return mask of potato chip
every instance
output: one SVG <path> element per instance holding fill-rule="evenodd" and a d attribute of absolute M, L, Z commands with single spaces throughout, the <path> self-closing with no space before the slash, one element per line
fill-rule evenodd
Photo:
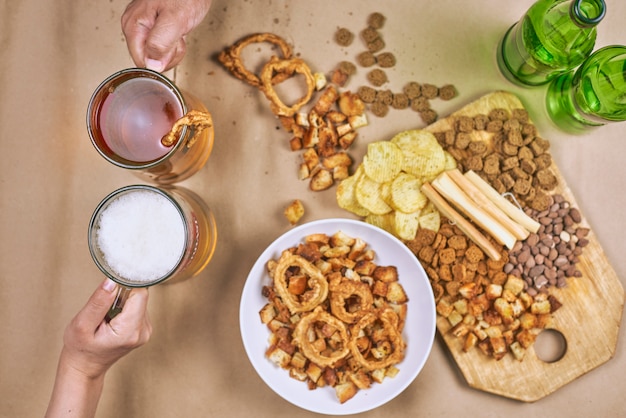
<path fill-rule="evenodd" d="M 438 233 L 440 226 L 440 213 L 436 210 L 426 214 L 420 215 L 419 220 L 419 227 L 432 230 Z"/>
<path fill-rule="evenodd" d="M 374 214 L 381 215 L 389 212 L 393 209 L 384 201 L 382 193 L 382 184 L 373 180 L 368 175 L 363 175 L 357 180 L 355 193 L 357 201 L 360 205 Z"/>
<path fill-rule="evenodd" d="M 420 212 L 419 210 L 411 213 L 407 213 L 397 210 L 395 212 L 394 225 L 396 234 L 395 235 L 402 239 L 407 240 L 411 240 L 415 238 L 418 229 Z"/>
<path fill-rule="evenodd" d="M 448 152 L 444 151 L 445 158 L 446 160 L 444 168 L 445 171 L 450 170 L 457 168 L 457 162 L 455 158 Z"/>
<path fill-rule="evenodd" d="M 367 216 L 370 211 L 366 209 L 357 201 L 355 192 L 356 190 L 356 185 L 361 176 L 363 176 L 363 170 L 360 165 L 354 174 L 340 182 L 336 190 L 336 197 L 339 207 L 340 207 L 353 213 L 358 216 Z"/>
<path fill-rule="evenodd" d="M 395 216 L 392 212 L 385 214 L 381 215 L 371 214 L 365 218 L 365 222 L 380 228 L 390 233 L 396 237 L 395 224 Z"/>
<path fill-rule="evenodd" d="M 363 159 L 363 165 L 365 172 L 369 178 L 379 183 L 384 183 L 395 178 L 402 169 L 403 163 L 403 154 L 398 146 L 388 141 L 380 141 L 368 144 L 367 153 Z"/>
<path fill-rule="evenodd" d="M 427 131 L 421 130 L 411 130 L 401 132 L 393 137 L 390 141 L 399 147 L 403 155 L 402 170 L 417 177 L 426 178 L 439 174 L 444 169 L 446 162 L 446 158 L 443 149 L 433 134 Z"/>
<path fill-rule="evenodd" d="M 391 205 L 397 210 L 407 213 L 412 213 L 424 207 L 428 201 L 427 197 L 420 190 L 422 182 L 413 175 L 401 172 L 393 181 L 391 184 Z"/>

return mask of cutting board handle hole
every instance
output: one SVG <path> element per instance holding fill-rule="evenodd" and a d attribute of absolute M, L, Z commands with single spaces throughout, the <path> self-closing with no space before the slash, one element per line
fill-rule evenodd
<path fill-rule="evenodd" d="M 534 345 L 534 349 L 537 356 L 541 361 L 548 363 L 553 363 L 562 359 L 567 350 L 567 341 L 562 333 L 554 329 L 545 329 L 538 335 Z"/>

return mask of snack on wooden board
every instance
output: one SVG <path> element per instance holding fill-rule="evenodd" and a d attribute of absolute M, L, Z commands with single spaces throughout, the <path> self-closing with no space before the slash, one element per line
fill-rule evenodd
<path fill-rule="evenodd" d="M 550 324 L 551 314 L 562 306 L 556 298 L 546 293 L 530 294 L 523 279 L 504 272 L 504 267 L 508 261 L 508 250 L 501 248 L 501 257 L 497 260 L 488 258 L 478 246 L 472 243 L 458 226 L 443 222 L 438 232 L 420 228 L 415 238 L 406 244 L 424 266 L 434 292 L 438 316 L 446 317 L 451 326 L 450 334 L 463 339 L 463 351 L 467 352 L 476 347 L 487 356 L 500 360 L 509 352 L 518 360 L 522 361 L 528 348 L 533 344 L 539 332 Z"/>
<path fill-rule="evenodd" d="M 439 213 L 429 202 L 421 190 L 422 184 L 431 180 L 444 171 L 456 167 L 454 159 L 445 152 L 431 133 L 421 130 L 411 130 L 398 133 L 390 141 L 380 141 L 369 143 L 367 153 L 353 175 L 342 181 L 337 188 L 336 195 L 339 206 L 363 218 L 366 222 L 381 227 L 402 240 L 410 240 L 414 238 L 419 226 L 430 228 L 436 231 L 439 227 Z"/>
<path fill-rule="evenodd" d="M 306 237 L 302 243 L 283 252 L 278 260 L 270 260 L 267 264 L 268 274 L 273 278 L 272 285 L 263 287 L 262 291 L 268 302 L 259 312 L 261 321 L 271 332 L 266 357 L 280 367 L 286 369 L 292 378 L 306 383 L 310 389 L 333 387 L 339 401 L 343 403 L 352 398 L 356 393 L 397 374 L 400 370 L 396 367 L 404 358 L 406 346 L 402 333 L 407 313 L 407 297 L 394 266 L 379 266 L 374 262 L 375 254 L 362 239 L 350 237 L 340 231 L 333 235 L 313 234 Z"/>
<path fill-rule="evenodd" d="M 550 143 L 538 135 L 536 128 L 528 119 L 528 113 L 521 108 L 510 112 L 504 109 L 493 109 L 488 115 L 482 114 L 472 116 L 458 116 L 451 124 L 451 128 L 435 134 L 443 147 L 455 157 L 462 172 L 472 170 L 494 187 L 499 194 L 511 193 L 522 206 L 542 211 L 548 209 L 549 196 L 557 186 L 557 178 L 551 171 L 552 159 L 549 151 Z"/>

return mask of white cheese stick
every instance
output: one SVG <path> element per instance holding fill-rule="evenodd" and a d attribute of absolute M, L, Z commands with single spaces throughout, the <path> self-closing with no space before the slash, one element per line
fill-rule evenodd
<path fill-rule="evenodd" d="M 512 249 L 516 241 L 515 236 L 473 202 L 467 195 L 450 177 L 445 171 L 432 181 L 432 186 L 446 199 L 483 229 L 486 232 L 492 236 L 496 241 L 510 249 Z"/>
<path fill-rule="evenodd" d="M 457 169 L 446 171 L 450 177 L 474 202 L 479 208 L 483 210 L 509 231 L 518 240 L 523 240 L 527 238 L 530 233 L 529 231 L 506 214 L 466 177 Z"/>
<path fill-rule="evenodd" d="M 521 225 L 530 232 L 537 233 L 540 227 L 539 223 L 527 215 L 523 211 L 501 195 L 490 185 L 477 174 L 471 170 L 464 173 L 465 177 L 469 180 L 479 189 L 506 214 Z"/>
<path fill-rule="evenodd" d="M 446 200 L 434 189 L 432 185 L 428 183 L 424 183 L 421 188 L 421 190 L 441 213 L 444 216 L 454 223 L 462 231 L 492 259 L 496 261 L 500 260 L 501 255 L 497 248 L 475 227 L 446 202 Z"/>

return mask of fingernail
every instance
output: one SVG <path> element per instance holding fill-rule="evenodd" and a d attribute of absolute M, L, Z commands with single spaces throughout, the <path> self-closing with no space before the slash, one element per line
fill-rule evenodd
<path fill-rule="evenodd" d="M 104 290 L 108 292 L 112 292 L 116 288 L 117 284 L 113 281 L 112 280 L 107 278 L 104 282 L 102 287 L 103 287 Z"/>
<path fill-rule="evenodd" d="M 146 59 L 145 62 L 148 69 L 159 72 L 163 71 L 164 67 L 163 63 L 161 61 L 150 59 Z"/>

